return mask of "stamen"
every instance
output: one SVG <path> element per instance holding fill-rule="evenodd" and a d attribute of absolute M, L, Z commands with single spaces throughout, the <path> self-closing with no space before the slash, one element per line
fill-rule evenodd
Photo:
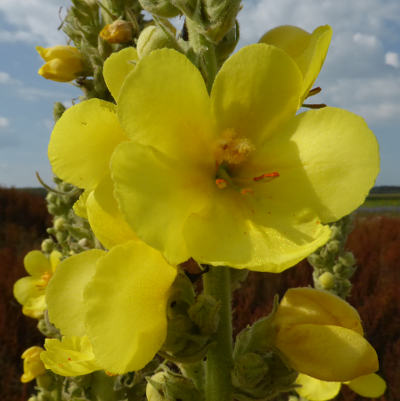
<path fill-rule="evenodd" d="M 254 190 L 250 188 L 242 188 L 240 191 L 241 194 L 243 195 L 250 194 L 254 193 Z"/>
<path fill-rule="evenodd" d="M 226 180 L 222 178 L 217 178 L 215 181 L 216 184 L 219 189 L 223 189 L 227 187 L 228 184 Z"/>
<path fill-rule="evenodd" d="M 325 104 L 304 104 L 303 102 L 302 107 L 306 108 L 315 109 L 319 109 L 327 107 L 327 105 Z"/>
<path fill-rule="evenodd" d="M 280 176 L 279 172 L 274 172 L 270 173 L 265 173 L 259 176 L 253 177 L 253 181 L 257 182 L 262 180 L 265 181 L 271 181 L 271 180 Z"/>
<path fill-rule="evenodd" d="M 321 92 L 322 91 L 321 87 L 316 87 L 312 89 L 311 89 L 308 94 L 307 97 L 307 98 L 315 95 Z"/>

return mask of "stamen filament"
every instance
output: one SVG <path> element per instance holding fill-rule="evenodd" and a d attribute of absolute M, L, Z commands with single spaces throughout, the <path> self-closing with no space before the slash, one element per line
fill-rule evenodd
<path fill-rule="evenodd" d="M 265 179 L 268 178 L 272 179 L 275 178 L 279 177 L 281 175 L 277 172 L 272 172 L 270 173 L 265 173 L 259 176 L 253 177 L 253 181 L 257 182 Z M 270 181 L 269 179 L 268 181 Z"/>

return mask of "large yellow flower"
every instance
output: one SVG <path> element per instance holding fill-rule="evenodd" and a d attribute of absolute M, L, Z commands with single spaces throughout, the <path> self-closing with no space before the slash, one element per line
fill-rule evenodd
<path fill-rule="evenodd" d="M 138 236 L 152 246 L 160 250 L 173 265 L 192 257 L 202 263 L 265 271 L 279 272 L 293 265 L 327 241 L 331 230 L 322 224 L 336 220 L 350 212 L 361 204 L 373 184 L 379 169 L 378 148 L 375 138 L 362 118 L 343 110 L 329 107 L 296 115 L 304 90 L 304 80 L 298 65 L 283 51 L 272 45 L 258 44 L 245 47 L 227 60 L 217 75 L 209 96 L 200 73 L 184 55 L 169 49 L 155 51 L 140 61 L 124 82 L 118 100 L 118 115 L 121 126 L 131 141 L 119 144 L 113 153 L 111 166 L 116 195 L 125 218 Z"/>
<path fill-rule="evenodd" d="M 54 273 L 62 255 L 57 251 L 53 251 L 47 258 L 42 252 L 35 250 L 28 253 L 24 259 L 24 264 L 26 271 L 31 275 L 19 279 L 14 285 L 14 296 L 21 305 L 23 305 L 22 312 L 26 315 L 38 319 L 42 316 L 45 309 L 46 309 L 45 294 L 46 288 L 50 279 Z"/>
<path fill-rule="evenodd" d="M 47 339 L 45 345 L 46 351 L 42 353 L 41 357 L 47 368 L 65 376 L 73 376 L 85 374 L 101 369 L 117 374 L 140 369 L 153 359 L 165 340 L 167 332 L 167 319 L 166 310 L 170 289 L 177 273 L 176 269 L 165 262 L 161 254 L 144 243 L 136 239 L 114 247 L 110 251 L 90 250 L 73 256 L 61 262 L 48 287 L 47 300 L 50 320 L 61 332 L 64 337 L 61 341 L 54 339 Z"/>
<path fill-rule="evenodd" d="M 284 354 L 291 366 L 299 372 L 317 379 L 326 381 L 343 382 L 349 381 L 364 375 L 368 375 L 378 370 L 378 360 L 376 352 L 363 336 L 363 330 L 358 312 L 346 302 L 340 298 L 327 292 L 310 288 L 293 288 L 288 290 L 281 301 L 274 318 L 274 323 L 277 329 L 275 343 L 276 347 Z"/>

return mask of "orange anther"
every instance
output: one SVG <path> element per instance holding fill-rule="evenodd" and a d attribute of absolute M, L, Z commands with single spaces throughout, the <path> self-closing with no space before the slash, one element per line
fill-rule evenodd
<path fill-rule="evenodd" d="M 240 193 L 243 195 L 250 194 L 254 193 L 253 189 L 249 188 L 244 188 L 240 190 Z"/>
<path fill-rule="evenodd" d="M 270 173 L 265 173 L 259 176 L 253 177 L 253 180 L 257 182 L 258 181 L 264 180 L 265 178 L 269 178 L 271 179 L 279 177 L 281 175 L 277 172 L 274 172 Z"/>
<path fill-rule="evenodd" d="M 226 180 L 221 178 L 219 178 L 215 180 L 215 182 L 217 186 L 219 189 L 223 189 L 227 187 L 228 184 Z"/>

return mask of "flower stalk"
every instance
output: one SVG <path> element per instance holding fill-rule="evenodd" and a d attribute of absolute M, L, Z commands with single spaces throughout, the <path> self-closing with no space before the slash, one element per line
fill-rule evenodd
<path fill-rule="evenodd" d="M 211 267 L 209 272 L 204 275 L 203 283 L 204 287 L 204 293 L 213 296 L 220 304 L 220 320 L 218 328 L 214 338 L 216 343 L 211 346 L 207 355 L 206 366 L 205 391 L 205 397 L 206 401 L 232 401 L 231 369 L 233 365 L 232 354 L 232 321 L 231 298 L 230 272 L 228 267 Z"/>

